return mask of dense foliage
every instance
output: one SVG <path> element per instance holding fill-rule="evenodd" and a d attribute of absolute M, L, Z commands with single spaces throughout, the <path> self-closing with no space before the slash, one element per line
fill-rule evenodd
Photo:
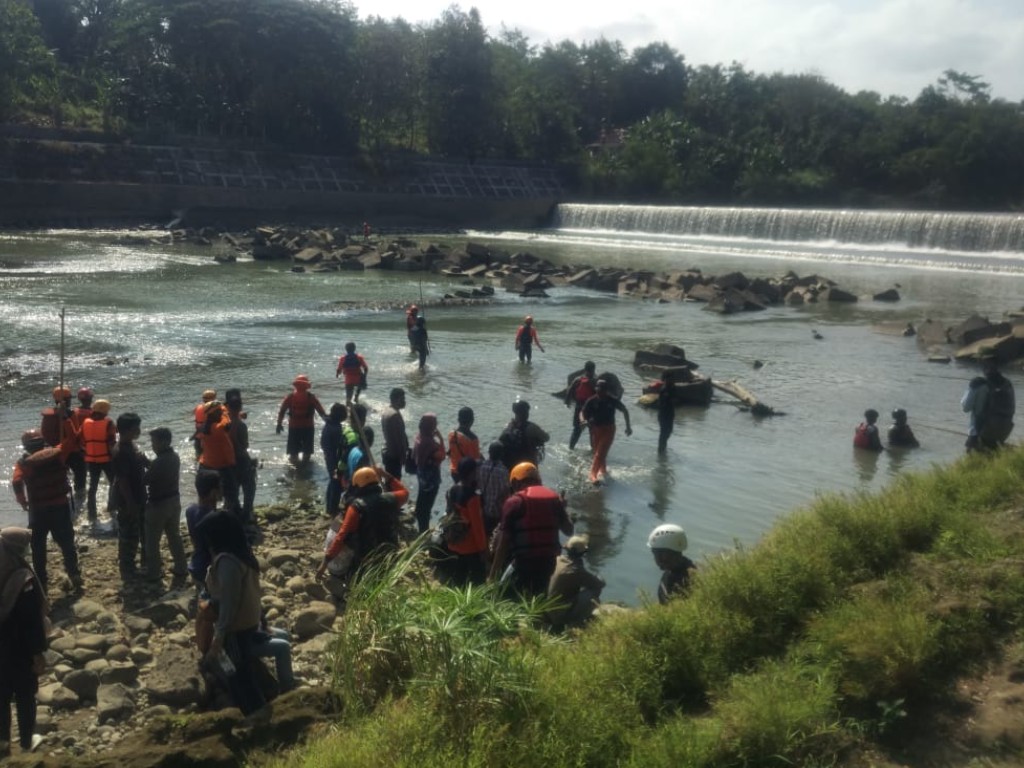
<path fill-rule="evenodd" d="M 814 75 L 755 74 L 737 64 L 692 67 L 671 47 L 659 41 L 628 51 L 617 41 L 559 42 L 537 47 L 516 30 L 489 37 L 477 11 L 452 6 L 435 22 L 416 27 L 400 19 L 359 19 L 353 6 L 340 0 L 0 0 L 0 121 L 96 129 L 141 141 L 164 142 L 200 137 L 231 145 L 261 144 L 293 151 L 361 156 L 382 173 L 403 152 L 473 160 L 481 158 L 557 164 L 580 191 L 601 198 L 692 203 L 849 204 L 1002 209 L 1024 206 L 1024 104 L 990 99 L 988 85 L 978 77 L 950 70 L 913 100 L 867 92 L 850 94 Z"/>

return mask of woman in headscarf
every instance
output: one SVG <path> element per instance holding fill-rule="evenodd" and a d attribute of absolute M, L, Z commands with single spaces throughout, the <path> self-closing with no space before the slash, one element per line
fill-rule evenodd
<path fill-rule="evenodd" d="M 34 573 L 26 561 L 26 554 L 33 534 L 29 529 L 10 527 L 0 531 L 0 743 L 0 758 L 10 741 L 12 725 L 10 703 L 15 699 L 21 748 L 27 752 L 36 749 L 43 739 L 33 733 L 36 724 L 38 679 L 45 669 L 44 653 L 48 647 L 46 614 L 48 607 L 45 595 Z"/>
<path fill-rule="evenodd" d="M 254 664 L 261 620 L 259 565 L 247 542 L 243 526 L 234 514 L 219 511 L 205 516 L 196 528 L 197 540 L 207 547 L 211 560 L 206 579 L 207 589 L 219 608 L 212 643 L 204 659 L 212 666 L 221 670 L 234 703 L 247 715 L 265 705 L 266 701 L 256 679 Z M 224 669 L 221 651 L 226 652 L 234 667 L 234 673 Z"/>
<path fill-rule="evenodd" d="M 423 533 L 428 529 L 433 505 L 439 491 L 441 480 L 440 468 L 446 456 L 443 438 L 437 427 L 437 416 L 431 412 L 421 416 L 418 430 L 412 450 L 416 468 L 418 487 L 414 513 L 416 518 L 419 532 Z"/>

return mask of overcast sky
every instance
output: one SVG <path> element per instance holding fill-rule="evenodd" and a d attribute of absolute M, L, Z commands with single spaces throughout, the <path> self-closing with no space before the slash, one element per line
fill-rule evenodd
<path fill-rule="evenodd" d="M 683 55 L 689 65 L 739 62 L 756 73 L 816 73 L 847 91 L 872 90 L 884 95 L 915 96 L 948 68 L 980 76 L 992 85 L 992 96 L 1015 101 L 1024 100 L 1024 0 L 618 0 L 481 0 L 457 4 L 465 11 L 476 6 L 488 31 L 497 35 L 503 26 L 520 29 L 535 46 L 568 39 L 579 43 L 603 38 L 622 41 L 627 50 L 652 42 L 665 41 Z M 452 2 L 436 0 L 354 0 L 360 16 L 401 17 L 412 23 L 436 21 Z"/>

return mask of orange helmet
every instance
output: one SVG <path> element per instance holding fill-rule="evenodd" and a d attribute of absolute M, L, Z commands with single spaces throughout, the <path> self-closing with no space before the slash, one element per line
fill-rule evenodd
<path fill-rule="evenodd" d="M 21 437 L 21 441 L 24 448 L 29 451 L 38 451 L 44 447 L 45 441 L 41 432 L 37 429 L 31 429 L 24 432 Z"/>
<path fill-rule="evenodd" d="M 63 387 L 58 386 L 53 388 L 52 393 L 55 402 L 61 402 L 71 398 L 72 394 L 70 388 L 65 386 Z"/>
<path fill-rule="evenodd" d="M 307 375 L 302 374 L 297 375 L 292 383 L 294 387 L 302 389 L 308 389 L 311 387 L 311 383 Z"/>
<path fill-rule="evenodd" d="M 362 467 L 353 474 L 352 481 L 352 485 L 357 488 L 365 488 L 379 482 L 378 472 L 373 467 Z"/>
<path fill-rule="evenodd" d="M 536 465 L 530 462 L 521 462 L 512 468 L 510 475 L 510 482 L 529 480 L 540 482 L 540 476 L 539 471 Z"/>
<path fill-rule="evenodd" d="M 533 316 L 531 315 L 527 315 L 524 319 L 524 323 L 529 324 L 533 323 Z"/>

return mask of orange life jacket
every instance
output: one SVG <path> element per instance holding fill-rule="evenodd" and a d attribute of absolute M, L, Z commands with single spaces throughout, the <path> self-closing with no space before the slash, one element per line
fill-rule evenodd
<path fill-rule="evenodd" d="M 81 438 L 87 463 L 107 463 L 111 461 L 110 447 L 113 436 L 112 422 L 108 417 L 104 416 L 98 419 L 91 417 L 86 419 L 81 429 Z"/>

